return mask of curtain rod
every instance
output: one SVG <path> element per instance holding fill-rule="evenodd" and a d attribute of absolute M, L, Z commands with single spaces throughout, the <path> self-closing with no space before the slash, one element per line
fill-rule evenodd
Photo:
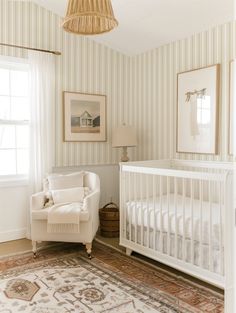
<path fill-rule="evenodd" d="M 27 47 L 23 46 L 14 45 L 12 44 L 0 43 L 1 46 L 5 46 L 9 47 L 18 48 L 29 50 L 37 51 L 46 53 L 50 53 L 55 55 L 59 55 L 57 56 L 61 55 L 61 52 L 57 51 L 53 51 L 40 49 Z"/>

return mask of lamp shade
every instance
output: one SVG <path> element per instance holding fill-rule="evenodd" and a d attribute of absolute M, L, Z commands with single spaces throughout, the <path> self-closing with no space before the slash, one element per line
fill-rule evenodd
<path fill-rule="evenodd" d="M 103 33 L 108 32 L 118 25 L 118 23 L 114 16 L 112 6 L 110 0 L 69 0 L 68 5 L 67 12 L 66 16 L 62 25 L 65 31 L 85 35 L 94 35 Z"/>
<path fill-rule="evenodd" d="M 137 139 L 136 135 L 135 130 L 132 126 L 128 126 L 124 125 L 116 128 L 113 130 L 112 143 L 112 147 L 128 147 L 137 146 Z"/>

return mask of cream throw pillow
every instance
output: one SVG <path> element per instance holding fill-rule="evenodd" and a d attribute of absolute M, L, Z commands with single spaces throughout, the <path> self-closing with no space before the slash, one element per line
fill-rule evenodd
<path fill-rule="evenodd" d="M 54 204 L 66 203 L 77 202 L 81 202 L 83 201 L 85 196 L 86 196 L 88 187 L 78 187 L 76 188 L 65 189 L 59 190 L 51 190 L 52 197 Z"/>
<path fill-rule="evenodd" d="M 74 173 L 65 175 L 56 175 L 58 176 L 52 175 L 48 177 L 49 186 L 49 190 L 58 190 L 74 188 L 79 187 L 83 187 L 83 180 L 84 172 L 78 172 Z"/>

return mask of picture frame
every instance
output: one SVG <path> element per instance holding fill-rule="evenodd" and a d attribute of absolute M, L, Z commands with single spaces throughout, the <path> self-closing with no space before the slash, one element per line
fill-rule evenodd
<path fill-rule="evenodd" d="M 106 95 L 90 94 L 75 92 L 71 92 L 63 91 L 64 105 L 64 141 L 85 142 L 91 142 L 106 141 Z"/>
<path fill-rule="evenodd" d="M 235 103 L 236 99 L 235 98 L 234 92 L 233 92 L 236 85 L 236 81 L 235 74 L 234 74 L 236 70 L 236 60 L 231 60 L 230 63 L 230 67 L 229 71 L 230 75 L 230 80 L 229 97 L 230 101 L 228 102 L 230 103 L 229 110 L 229 153 L 230 155 L 234 155 L 236 153 L 235 144 L 236 139 L 234 135 L 234 129 L 233 124 L 234 126 L 233 120 L 235 120 L 236 116 L 236 112 Z"/>
<path fill-rule="evenodd" d="M 219 92 L 220 70 L 220 64 L 215 65 L 209 66 L 184 72 L 178 73 L 177 76 L 177 138 L 176 149 L 178 153 L 211 154 L 218 154 L 218 130 Z"/>

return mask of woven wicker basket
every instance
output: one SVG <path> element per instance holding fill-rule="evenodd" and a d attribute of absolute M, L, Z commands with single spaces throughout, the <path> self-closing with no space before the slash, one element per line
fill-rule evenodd
<path fill-rule="evenodd" d="M 111 237 L 109 238 L 115 237 L 119 237 L 119 209 L 117 205 L 112 202 L 108 203 L 104 207 L 99 210 L 100 224 L 100 232 L 101 236 L 106 237 Z"/>

